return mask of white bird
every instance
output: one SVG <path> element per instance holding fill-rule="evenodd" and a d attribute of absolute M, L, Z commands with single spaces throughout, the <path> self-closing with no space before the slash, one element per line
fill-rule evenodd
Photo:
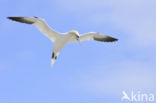
<path fill-rule="evenodd" d="M 119 40 L 117 39 L 106 35 L 102 35 L 98 33 L 94 32 L 85 33 L 85 34 L 80 36 L 78 32 L 74 30 L 70 31 L 66 33 L 61 33 L 57 32 L 50 28 L 44 20 L 40 18 L 36 17 L 8 17 L 8 19 L 19 22 L 23 23 L 30 24 L 34 25 L 37 29 L 50 39 L 53 43 L 53 49 L 51 61 L 51 67 L 52 67 L 59 54 L 59 53 L 64 46 L 69 43 L 78 42 L 81 44 L 82 41 L 91 40 L 101 41 L 106 42 L 111 42 Z"/>

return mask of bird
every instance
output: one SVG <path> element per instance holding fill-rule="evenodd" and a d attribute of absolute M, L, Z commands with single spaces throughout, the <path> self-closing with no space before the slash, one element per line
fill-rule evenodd
<path fill-rule="evenodd" d="M 55 31 L 54 29 L 50 28 L 44 19 L 37 17 L 6 17 L 10 20 L 22 23 L 31 24 L 35 26 L 38 30 L 50 39 L 53 43 L 53 47 L 51 61 L 51 67 L 53 67 L 53 65 L 55 62 L 60 52 L 65 45 L 70 43 L 79 42 L 81 46 L 81 42 L 89 40 L 94 40 L 104 42 L 113 42 L 119 40 L 115 38 L 110 36 L 101 34 L 97 32 L 91 32 L 85 33 L 81 35 L 80 35 L 78 31 L 74 30 L 68 31 L 70 32 L 60 33 Z"/>

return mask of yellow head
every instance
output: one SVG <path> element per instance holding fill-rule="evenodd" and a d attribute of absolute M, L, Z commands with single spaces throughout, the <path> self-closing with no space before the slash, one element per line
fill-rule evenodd
<path fill-rule="evenodd" d="M 69 31 L 69 33 L 76 36 L 77 37 L 79 37 L 79 35 L 78 31 L 72 30 L 73 31 Z"/>
<path fill-rule="evenodd" d="M 81 46 L 80 36 L 79 35 L 78 31 L 72 30 L 73 31 L 69 31 L 69 33 L 75 36 L 77 41 L 80 43 Z"/>

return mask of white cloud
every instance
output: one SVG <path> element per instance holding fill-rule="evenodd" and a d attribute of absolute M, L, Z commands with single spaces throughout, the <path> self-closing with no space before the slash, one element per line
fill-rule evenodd
<path fill-rule="evenodd" d="M 69 0 L 65 0 L 63 1 L 58 1 L 59 5 L 63 6 L 63 7 L 71 13 L 75 15 L 80 15 L 87 14 L 88 16 L 88 21 L 89 19 L 90 23 L 99 24 L 100 26 L 106 22 L 108 23 L 109 22 L 112 26 L 116 26 L 116 28 L 120 28 L 120 30 L 127 31 L 128 31 L 129 35 L 128 42 L 129 44 L 131 41 L 132 45 L 142 46 L 140 47 L 142 47 L 156 44 L 156 29 L 155 31 L 156 23 L 156 14 L 154 13 L 156 8 L 155 6 L 156 2 L 155 0 L 109 0 L 110 1 L 104 0 L 73 0 L 75 1 Z"/>
<path fill-rule="evenodd" d="M 155 73 L 156 72 L 155 67 L 153 64 L 152 66 L 149 64 L 143 64 L 143 62 L 139 62 L 129 61 L 126 62 L 124 61 L 121 62 L 116 64 L 111 64 L 111 66 L 108 66 L 108 65 L 104 67 L 96 67 L 94 68 L 90 71 L 86 73 L 78 74 L 75 80 L 77 81 L 72 84 L 72 85 L 74 89 L 83 90 L 90 93 L 98 95 L 109 95 L 107 94 L 115 95 L 119 96 L 123 90 L 129 91 L 134 90 L 138 90 L 152 92 L 156 93 L 156 89 L 155 85 L 156 82 L 154 78 L 156 78 Z"/>

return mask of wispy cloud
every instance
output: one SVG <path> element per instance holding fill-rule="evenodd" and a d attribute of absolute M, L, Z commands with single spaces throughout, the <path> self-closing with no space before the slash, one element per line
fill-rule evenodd
<path fill-rule="evenodd" d="M 86 73 L 78 74 L 78 76 L 76 78 L 76 83 L 75 81 L 72 85 L 74 89 L 83 90 L 90 93 L 98 95 L 105 95 L 110 94 L 119 96 L 121 92 L 121 91 L 125 90 L 127 91 L 136 90 L 149 91 L 156 92 L 155 84 L 156 82 L 153 78 L 156 78 L 155 73 L 156 72 L 154 68 L 156 67 L 149 64 L 143 64 L 142 62 L 126 61 L 128 62 L 122 61 L 122 62 L 111 64 L 111 66 L 108 66 L 108 65 L 104 67 L 96 67 L 94 68 L 90 71 Z"/>
<path fill-rule="evenodd" d="M 129 38 L 124 38 L 126 39 L 134 45 L 140 46 L 142 47 L 156 44 L 156 32 L 155 28 L 156 24 L 156 14 L 154 13 L 153 13 L 156 8 L 155 6 L 156 2 L 156 1 L 152 0 L 131 0 L 127 1 L 123 0 L 108 0 L 110 1 L 104 0 L 78 0 L 74 1 L 70 0 L 65 0 L 67 1 L 58 1 L 57 3 L 62 6 L 71 13 L 75 15 L 80 15 L 87 16 L 89 21 L 94 24 L 99 24 L 100 26 L 106 22 L 121 29 L 125 30 L 129 32 L 129 34 L 122 34 L 125 35 L 129 35 Z M 81 10 L 80 8 L 81 6 Z"/>

